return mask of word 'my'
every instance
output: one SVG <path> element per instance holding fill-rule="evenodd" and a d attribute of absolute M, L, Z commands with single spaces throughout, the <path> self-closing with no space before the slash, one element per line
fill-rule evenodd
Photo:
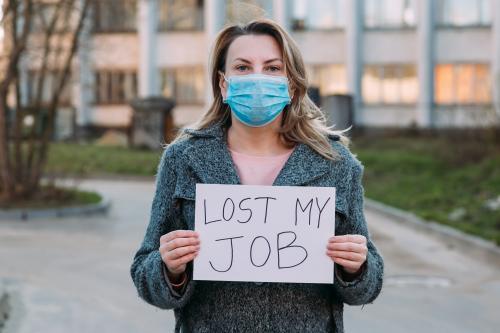
<path fill-rule="evenodd" d="M 203 199 L 204 209 L 204 221 L 205 225 L 218 222 L 224 221 L 228 222 L 234 220 L 242 224 L 250 222 L 254 214 L 254 210 L 260 208 L 264 210 L 263 224 L 267 223 L 268 217 L 270 210 L 270 200 L 278 200 L 273 197 L 264 196 L 252 198 L 247 197 L 240 200 L 236 203 L 232 198 L 226 198 L 221 208 L 220 218 L 216 219 L 208 219 L 207 215 L 207 199 Z M 308 224 L 311 225 L 311 221 L 313 216 L 313 202 L 317 209 L 317 220 L 316 227 L 320 228 L 321 215 L 330 199 L 329 197 L 324 203 L 320 203 L 319 199 L 317 198 L 312 198 L 306 203 L 297 198 L 295 202 L 295 219 L 294 223 L 297 227 L 301 213 L 307 213 Z M 243 214 L 245 218 L 241 218 Z M 238 214 L 234 214 L 238 211 Z"/>

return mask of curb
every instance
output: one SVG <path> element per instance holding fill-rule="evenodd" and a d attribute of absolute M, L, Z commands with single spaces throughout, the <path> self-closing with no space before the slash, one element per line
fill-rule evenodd
<path fill-rule="evenodd" d="M 457 248 L 469 254 L 478 256 L 487 260 L 491 260 L 500 266 L 500 247 L 492 242 L 483 239 L 479 237 L 467 234 L 461 231 L 448 226 L 431 221 L 427 221 L 418 217 L 414 214 L 402 210 L 376 201 L 371 199 L 365 198 L 365 207 L 371 209 L 389 217 L 416 230 L 426 232 L 432 234 L 448 244 L 452 248 Z"/>
<path fill-rule="evenodd" d="M 20 286 L 18 281 L 0 278 L 0 333 L 14 333 L 19 331 L 25 317 L 25 306 L 22 300 L 22 297 L 20 293 Z"/>
<path fill-rule="evenodd" d="M 1 280 L 0 283 L 0 332 L 4 332 L 3 331 L 6 326 L 7 320 L 9 319 L 10 307 L 8 300 L 8 295 L 5 289 L 1 283 Z"/>
<path fill-rule="evenodd" d="M 48 209 L 22 209 L 4 210 L 0 210 L 0 220 L 13 220 L 25 220 L 43 218 L 55 218 L 75 216 L 84 216 L 98 214 L 107 214 L 112 204 L 111 200 L 105 198 L 101 195 L 102 199 L 101 202 L 94 204 Z"/>

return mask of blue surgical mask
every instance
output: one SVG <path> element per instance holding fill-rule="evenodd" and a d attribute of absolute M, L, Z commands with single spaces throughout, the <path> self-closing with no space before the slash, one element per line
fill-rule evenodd
<path fill-rule="evenodd" d="M 260 74 L 250 74 L 246 75 L 238 75 L 227 78 L 224 75 L 224 79 L 228 82 L 227 95 L 224 102 L 228 104 L 236 118 L 248 126 L 255 127 L 265 126 L 275 120 L 291 100 L 289 94 L 287 77 L 281 76 L 275 76 Z"/>

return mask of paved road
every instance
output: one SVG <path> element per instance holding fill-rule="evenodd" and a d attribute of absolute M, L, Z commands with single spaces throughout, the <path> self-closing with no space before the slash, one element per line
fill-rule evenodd
<path fill-rule="evenodd" d="M 20 222 L 0 221 L 0 276 L 9 289 L 18 291 L 16 311 L 21 317 L 13 320 L 8 332 L 77 332 L 131 332 L 172 331 L 173 312 L 160 310 L 146 304 L 138 298 L 129 276 L 129 266 L 146 228 L 154 188 L 152 182 L 110 181 L 88 181 L 82 186 L 97 189 L 113 200 L 113 207 L 108 217 L 74 218 Z M 382 293 L 375 303 L 362 307 L 347 307 L 345 317 L 346 332 L 495 332 L 500 326 L 500 267 L 490 263 L 484 258 L 471 257 L 466 249 L 453 248 L 429 235 L 416 231 L 371 211 L 367 211 L 371 232 L 386 261 L 386 283 Z"/>

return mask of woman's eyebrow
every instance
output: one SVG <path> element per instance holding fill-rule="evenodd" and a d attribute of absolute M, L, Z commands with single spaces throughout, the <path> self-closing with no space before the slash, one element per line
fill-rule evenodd
<path fill-rule="evenodd" d="M 233 62 L 240 61 L 250 64 L 252 62 L 248 60 L 243 58 L 237 58 L 233 60 Z"/>
<path fill-rule="evenodd" d="M 281 58 L 272 58 L 274 59 L 270 59 L 264 62 L 265 64 L 270 63 L 276 61 L 278 61 L 283 62 Z"/>
<path fill-rule="evenodd" d="M 278 61 L 283 62 L 281 58 L 273 58 L 268 60 L 267 60 L 263 63 L 265 64 L 270 63 L 276 61 Z M 246 63 L 251 64 L 251 61 L 247 60 L 248 59 L 240 58 L 241 57 L 234 59 L 233 62 L 240 61 Z"/>

